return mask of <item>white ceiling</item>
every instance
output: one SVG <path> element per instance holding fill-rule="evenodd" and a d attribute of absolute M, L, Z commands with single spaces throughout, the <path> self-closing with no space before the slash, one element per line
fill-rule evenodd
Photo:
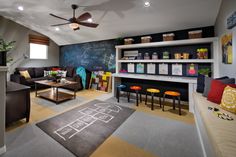
<path fill-rule="evenodd" d="M 221 0 L 149 0 L 151 5 L 148 9 L 143 6 L 145 0 L 67 0 L 0 0 L 0 15 L 12 20 L 29 28 L 45 35 L 49 37 L 59 45 L 63 45 L 70 44 L 93 41 L 129 36 L 155 33 L 197 27 L 214 25 L 221 4 Z M 72 15 L 71 4 L 76 4 L 86 6 L 88 7 L 79 8 L 76 13 L 77 16 L 87 11 L 92 14 L 94 22 L 99 23 L 98 28 L 89 28 L 81 26 L 80 30 L 75 32 L 70 29 L 68 25 L 60 27 L 60 31 L 56 31 L 51 25 L 53 24 L 64 23 L 65 21 L 49 16 L 49 12 L 69 19 Z M 24 5 L 24 11 L 17 10 L 18 5 Z"/>

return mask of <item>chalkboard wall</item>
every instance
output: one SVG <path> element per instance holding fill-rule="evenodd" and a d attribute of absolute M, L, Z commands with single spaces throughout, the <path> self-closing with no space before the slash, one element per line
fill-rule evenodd
<path fill-rule="evenodd" d="M 84 43 L 78 44 L 68 45 L 60 47 L 60 66 L 71 66 L 75 67 L 82 66 L 91 71 L 100 70 L 106 71 L 115 72 L 115 46 L 117 45 L 117 41 L 115 40 L 103 40 L 105 41 L 100 41 Z"/>
<path fill-rule="evenodd" d="M 119 44 L 123 44 L 123 39 L 120 40 L 112 39 L 110 40 L 99 41 L 84 43 L 61 46 L 60 49 L 60 66 L 71 66 L 75 67 L 82 66 L 91 71 L 101 70 L 106 71 L 115 72 L 115 46 Z M 214 37 L 214 26 L 209 26 L 207 27 L 195 28 L 183 30 L 173 31 L 171 32 L 175 33 L 175 40 L 189 39 L 188 38 L 188 31 L 196 30 L 200 29 L 203 31 L 202 34 L 203 37 Z M 165 33 L 171 33 L 169 32 L 161 32 L 163 33 L 150 34 L 154 40 L 151 41 L 155 42 L 162 41 L 162 34 Z M 138 43 L 142 42 L 140 40 L 141 36 L 133 36 L 132 38 L 134 39 L 134 43 Z M 153 52 L 153 48 L 148 49 L 148 48 L 144 49 L 137 49 L 141 52 L 145 51 L 146 52 Z M 173 49 L 173 47 L 169 48 L 165 48 L 162 50 L 167 50 L 171 52 Z M 175 52 L 179 52 L 176 50 L 181 50 L 177 47 L 175 47 Z M 163 48 L 158 48 L 159 52 Z M 181 52 L 183 51 L 178 51 Z M 209 58 L 211 57 L 210 55 Z"/>

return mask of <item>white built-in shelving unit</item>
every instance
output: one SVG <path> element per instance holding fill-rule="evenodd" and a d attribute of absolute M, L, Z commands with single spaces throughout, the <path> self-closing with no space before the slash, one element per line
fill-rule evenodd
<path fill-rule="evenodd" d="M 213 77 L 217 77 L 219 72 L 218 71 L 217 65 L 218 61 L 218 38 L 214 37 L 210 38 L 207 38 L 191 39 L 172 41 L 155 42 L 147 43 L 134 44 L 126 45 L 120 45 L 116 46 L 116 73 L 119 73 L 120 68 L 122 63 L 210 63 L 212 64 L 211 69 L 213 76 Z M 131 50 L 142 48 L 166 47 L 175 46 L 198 45 L 196 44 L 211 44 L 211 59 L 167 59 L 147 60 L 122 60 L 122 51 L 124 50 L 133 49 Z"/>
<path fill-rule="evenodd" d="M 122 66 L 122 63 L 168 63 L 200 63 L 198 64 L 204 63 L 202 64 L 207 63 L 211 64 L 211 70 L 213 77 L 218 77 L 219 72 L 218 69 L 218 53 L 219 55 L 218 49 L 219 45 L 218 42 L 218 38 L 214 37 L 210 38 L 207 38 L 191 39 L 172 41 L 155 42 L 125 45 L 120 45 L 116 46 L 116 72 L 113 76 L 113 94 L 115 94 L 115 88 L 116 84 L 120 83 L 122 77 L 123 78 L 130 78 L 147 80 L 166 81 L 174 82 L 183 83 L 183 82 L 188 83 L 189 101 L 189 108 L 190 112 L 193 112 L 193 103 L 192 94 L 196 89 L 197 78 L 193 78 L 177 76 L 168 76 L 154 75 L 140 74 L 118 73 Z M 210 44 L 211 46 L 210 54 L 211 58 L 209 59 L 167 59 L 145 60 L 122 60 L 122 52 L 125 50 L 133 50 L 143 48 L 152 48 L 178 46 L 194 45 L 198 45 L 199 44 Z"/>

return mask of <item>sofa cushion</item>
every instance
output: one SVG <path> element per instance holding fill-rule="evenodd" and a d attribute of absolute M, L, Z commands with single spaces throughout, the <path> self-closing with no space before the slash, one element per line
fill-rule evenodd
<path fill-rule="evenodd" d="M 41 77 L 45 76 L 44 75 L 44 68 L 34 68 L 35 76 L 36 78 Z"/>
<path fill-rule="evenodd" d="M 205 77 L 204 85 L 204 89 L 203 96 L 207 97 L 211 87 L 211 81 L 214 80 L 213 78 L 207 77 Z M 226 76 L 223 76 L 225 77 L 217 78 L 215 80 L 219 80 L 224 83 L 227 84 L 234 84 L 235 83 L 235 79 L 230 79 Z"/>
<path fill-rule="evenodd" d="M 209 91 L 207 99 L 212 102 L 219 104 L 220 104 L 222 97 L 222 96 L 224 89 L 227 85 L 233 87 L 235 87 L 236 89 L 236 85 L 234 84 L 225 84 L 221 82 L 223 80 L 219 81 L 221 80 L 212 80 L 211 85 L 210 91 Z"/>
<path fill-rule="evenodd" d="M 29 74 L 31 77 L 32 78 L 34 78 L 35 77 L 34 68 L 22 67 L 18 67 L 20 68 L 16 68 L 16 73 L 19 74 L 19 71 L 23 71 L 27 70 Z"/>
<path fill-rule="evenodd" d="M 74 75 L 74 68 L 72 67 L 65 67 L 64 70 L 68 72 L 67 73 L 66 76 L 69 77 L 73 77 Z"/>
<path fill-rule="evenodd" d="M 221 101 L 220 107 L 228 111 L 236 114 L 236 88 L 233 88 L 229 86 L 226 86 L 224 90 L 223 95 Z"/>

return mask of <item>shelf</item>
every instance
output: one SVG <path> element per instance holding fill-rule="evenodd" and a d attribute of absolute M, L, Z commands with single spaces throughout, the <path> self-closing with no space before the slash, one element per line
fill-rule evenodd
<path fill-rule="evenodd" d="M 214 37 L 210 38 L 206 38 L 192 39 L 181 40 L 169 41 L 156 42 L 146 43 L 135 44 L 125 45 L 120 45 L 116 46 L 116 49 L 124 49 L 141 48 L 145 48 L 156 47 L 171 46 L 188 45 L 199 44 L 208 43 L 212 43 L 218 41 L 218 38 Z"/>
<path fill-rule="evenodd" d="M 212 63 L 215 61 L 212 59 L 161 59 L 157 60 L 118 60 L 118 63 Z"/>
<path fill-rule="evenodd" d="M 170 76 L 153 75 L 143 74 L 137 74 L 121 73 L 115 73 L 111 75 L 114 77 L 126 78 L 141 79 L 146 80 L 163 81 L 173 82 L 186 83 L 191 83 L 196 84 L 197 82 L 197 78 L 186 77 L 180 76 L 182 77 Z"/>

